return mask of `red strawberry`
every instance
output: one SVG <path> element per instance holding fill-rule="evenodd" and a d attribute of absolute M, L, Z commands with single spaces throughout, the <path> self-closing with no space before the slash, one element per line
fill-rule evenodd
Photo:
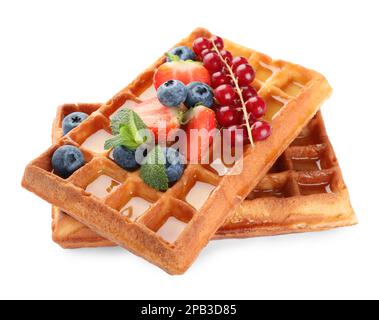
<path fill-rule="evenodd" d="M 171 130 L 176 130 L 180 128 L 180 122 L 181 124 L 180 115 L 181 111 L 177 108 L 170 108 L 165 106 L 160 103 L 157 97 L 154 97 L 134 106 L 129 108 L 138 114 L 144 122 L 147 127 L 153 132 L 157 140 L 160 125 L 161 128 L 163 123 L 166 128 L 166 138 Z"/>
<path fill-rule="evenodd" d="M 173 61 L 171 62 L 167 62 L 160 66 L 156 71 L 154 77 L 154 85 L 157 90 L 163 83 L 164 83 L 170 80 L 178 80 L 182 82 L 186 85 L 192 82 L 201 82 L 210 85 L 211 81 L 210 75 L 208 71 L 200 62 L 188 61 Z"/>
<path fill-rule="evenodd" d="M 210 144 L 213 142 L 213 133 L 217 126 L 216 114 L 213 110 L 207 107 L 203 106 L 199 106 L 190 110 L 187 114 L 187 123 L 185 127 L 186 132 L 187 136 L 187 159 L 191 162 L 198 162 L 201 158 L 209 149 Z M 193 134 L 196 140 L 191 140 L 191 129 Z M 202 130 L 197 132 L 196 130 Z"/>

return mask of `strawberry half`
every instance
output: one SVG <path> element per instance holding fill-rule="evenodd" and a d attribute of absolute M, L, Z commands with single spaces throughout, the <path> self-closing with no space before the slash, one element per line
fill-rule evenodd
<path fill-rule="evenodd" d="M 209 73 L 207 69 L 199 62 L 191 61 L 190 60 L 186 61 L 179 60 L 179 61 L 166 62 L 157 69 L 154 75 L 154 85 L 157 90 L 163 83 L 164 83 L 170 80 L 178 80 L 182 82 L 186 85 L 192 82 L 201 82 L 210 85 L 211 83 L 211 78 Z"/>
<path fill-rule="evenodd" d="M 176 130 L 180 128 L 181 122 L 181 110 L 177 108 L 170 108 L 163 105 L 159 102 L 158 98 L 154 97 L 134 106 L 129 108 L 138 114 L 141 118 L 145 124 L 154 134 L 156 139 L 158 139 L 159 126 L 162 127 L 162 123 L 165 124 L 166 130 L 166 138 L 172 130 Z"/>
<path fill-rule="evenodd" d="M 199 106 L 192 109 L 187 113 L 186 117 L 187 123 L 185 127 L 186 132 L 187 136 L 187 160 L 193 163 L 196 163 L 208 152 L 210 144 L 213 142 L 213 133 L 217 126 L 216 114 L 213 110 L 207 107 L 203 106 Z"/>

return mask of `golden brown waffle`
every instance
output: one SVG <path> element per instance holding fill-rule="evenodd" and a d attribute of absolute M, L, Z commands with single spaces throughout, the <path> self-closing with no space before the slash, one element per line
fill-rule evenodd
<path fill-rule="evenodd" d="M 265 236 L 299 232 L 327 230 L 332 228 L 355 225 L 358 221 L 350 204 L 348 192 L 343 180 L 341 172 L 331 144 L 328 138 L 320 111 L 304 129 L 287 150 L 281 156 L 256 188 L 250 194 L 235 214 L 232 214 L 218 231 L 215 238 L 219 239 L 239 237 Z M 97 234 L 87 227 L 68 215 L 53 205 L 53 240 L 64 248 L 72 248 L 114 246 L 115 244 Z M 54 122 L 52 135 L 54 143 L 63 136 L 61 124 L 64 117 L 69 114 L 76 111 L 90 114 L 100 108 L 102 104 L 67 104 L 58 108 L 57 116 Z"/>
<path fill-rule="evenodd" d="M 152 78 L 156 68 L 166 60 L 164 56 L 132 83 L 94 113 L 88 119 L 27 166 L 23 181 L 23 186 L 49 202 L 61 208 L 79 221 L 85 224 L 100 235 L 157 265 L 171 274 L 179 274 L 185 272 L 208 242 L 222 225 L 229 214 L 235 212 L 240 205 L 274 164 L 277 159 L 285 150 L 317 112 L 323 101 L 329 96 L 331 89 L 325 78 L 318 73 L 284 61 L 275 61 L 257 52 L 226 41 L 226 48 L 235 56 L 242 55 L 248 58 L 257 71 L 257 80 L 253 83 L 268 106 L 268 117 L 271 123 L 273 133 L 267 140 L 246 148 L 244 155 L 228 175 L 221 177 L 201 165 L 188 165 L 183 176 L 176 185 L 163 194 L 149 188 L 140 179 L 138 173 L 129 173 L 121 169 L 109 158 L 110 153 L 92 153 L 81 146 L 89 137 L 101 130 L 109 131 L 110 122 L 109 117 L 131 101 L 140 102 L 139 96 L 152 84 Z M 86 165 L 76 172 L 68 179 L 64 180 L 53 174 L 51 166 L 51 158 L 56 149 L 65 144 L 73 145 L 81 148 L 85 156 Z M 186 196 L 198 181 L 215 186 L 214 190 L 201 208 L 197 211 L 185 201 Z M 134 222 L 120 212 L 131 196 L 138 196 L 154 203 L 151 208 Z M 186 224 L 178 239 L 172 243 L 166 241 L 158 234 L 172 219 Z M 86 191 L 93 182 L 104 175 L 113 179 L 107 194 L 102 200 Z M 196 29 L 190 36 L 176 45 L 190 45 L 199 36 L 211 37 L 211 33 L 204 29 Z M 232 174 L 240 169 L 243 161 L 242 173 L 236 175 Z"/>

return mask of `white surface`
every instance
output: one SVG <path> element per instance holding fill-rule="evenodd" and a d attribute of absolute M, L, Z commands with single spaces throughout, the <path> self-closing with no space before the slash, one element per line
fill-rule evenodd
<path fill-rule="evenodd" d="M 378 137 L 379 102 L 378 97 L 378 1 L 233 1 L 193 1 L 185 6 L 166 5 L 159 1 L 19 1 L 0 1 L 0 94 L 2 106 L 1 136 L 9 141 L 3 141 L 1 164 L 2 169 L 0 243 L 0 298 L 9 298 L 237 298 L 379 298 L 379 278 Z M 119 248 L 88 250 L 65 251 L 51 241 L 51 212 L 48 204 L 20 187 L 24 166 L 49 147 L 51 123 L 58 105 L 67 102 L 103 102 L 127 84 L 176 41 L 186 35 L 196 26 L 204 26 L 216 33 L 265 52 L 275 57 L 294 61 L 324 73 L 334 88 L 333 96 L 323 109 L 328 131 L 335 147 L 354 206 L 360 220 L 360 226 L 321 233 L 255 239 L 212 242 L 202 253 L 194 265 L 184 276 L 172 277 L 139 258 Z"/>

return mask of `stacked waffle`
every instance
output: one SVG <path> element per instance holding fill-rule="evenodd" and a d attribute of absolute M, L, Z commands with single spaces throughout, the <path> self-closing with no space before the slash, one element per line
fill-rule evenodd
<path fill-rule="evenodd" d="M 144 182 L 138 171 L 128 172 L 116 164 L 111 151 L 98 150 L 92 146 L 101 143 L 111 133 L 110 126 L 112 116 L 120 109 L 138 105 L 156 93 L 152 88 L 154 73 L 165 61 L 165 57 L 161 58 L 105 104 L 90 104 L 64 105 L 59 108 L 53 127 L 53 146 L 27 166 L 23 181 L 23 186 L 53 204 L 53 239 L 64 248 L 93 247 L 119 245 L 155 264 L 171 274 L 179 274 L 185 272 L 211 238 L 236 238 L 310 231 L 317 231 L 356 224 L 356 220 L 335 154 L 327 135 L 319 108 L 331 91 L 326 79 L 317 72 L 283 61 L 276 61 L 265 55 L 225 40 L 225 48 L 234 55 L 246 58 L 257 72 L 253 85 L 267 105 L 266 119 L 270 122 L 272 134 L 268 139 L 245 147 L 243 156 L 226 174 L 218 167 L 211 164 L 188 164 L 180 180 L 165 192 L 156 190 Z M 86 164 L 66 179 L 57 176 L 52 169 L 51 159 L 56 150 L 65 144 L 80 148 Z M 63 135 L 62 120 L 73 112 L 83 112 L 89 115 L 88 119 L 67 135 Z M 174 47 L 189 46 L 199 37 L 211 37 L 211 33 L 204 29 L 197 29 Z"/>

